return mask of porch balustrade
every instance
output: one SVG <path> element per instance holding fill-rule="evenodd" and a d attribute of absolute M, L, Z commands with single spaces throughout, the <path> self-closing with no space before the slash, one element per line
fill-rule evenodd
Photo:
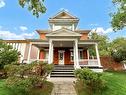
<path fill-rule="evenodd" d="M 79 59 L 79 65 L 82 66 L 99 66 L 98 61 L 97 59 Z"/>
<path fill-rule="evenodd" d="M 40 61 L 48 63 L 48 59 L 38 59 L 40 60 L 36 59 L 30 59 L 30 63 L 36 61 Z"/>

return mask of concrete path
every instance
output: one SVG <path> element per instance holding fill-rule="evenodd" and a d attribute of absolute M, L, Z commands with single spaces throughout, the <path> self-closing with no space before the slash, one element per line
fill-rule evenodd
<path fill-rule="evenodd" d="M 54 87 L 52 92 L 51 95 L 77 95 L 73 85 L 74 83 L 73 82 L 77 79 L 73 78 L 49 78 L 48 81 L 50 81 L 54 83 Z"/>

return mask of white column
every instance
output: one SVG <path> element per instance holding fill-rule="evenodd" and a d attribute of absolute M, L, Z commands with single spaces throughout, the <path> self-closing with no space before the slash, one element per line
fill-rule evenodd
<path fill-rule="evenodd" d="M 80 68 L 79 62 L 78 51 L 78 40 L 75 40 L 75 50 L 76 62 L 76 68 Z"/>
<path fill-rule="evenodd" d="M 37 61 L 39 61 L 39 59 L 40 49 L 38 47 L 37 57 Z"/>
<path fill-rule="evenodd" d="M 98 49 L 98 44 L 97 43 L 95 44 L 96 54 L 99 67 L 100 66 L 101 66 L 99 54 Z"/>
<path fill-rule="evenodd" d="M 76 52 L 75 47 L 75 41 L 73 45 L 73 49 L 74 59 L 74 67 L 76 70 L 76 55 L 75 50 Z"/>
<path fill-rule="evenodd" d="M 53 44 L 52 42 L 51 49 L 51 63 L 53 63 Z"/>
<path fill-rule="evenodd" d="M 48 63 L 51 64 L 51 63 L 52 59 L 51 61 L 52 53 L 52 40 L 49 40 L 49 52 Z"/>
<path fill-rule="evenodd" d="M 27 63 L 30 63 L 30 57 L 31 51 L 32 43 L 30 43 L 29 46 L 28 56 Z"/>
<path fill-rule="evenodd" d="M 88 62 L 89 64 L 89 59 L 90 53 L 89 55 L 89 50 L 87 50 L 87 52 Z"/>

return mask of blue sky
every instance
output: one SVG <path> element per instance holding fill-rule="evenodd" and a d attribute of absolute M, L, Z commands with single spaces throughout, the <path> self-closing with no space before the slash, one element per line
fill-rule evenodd
<path fill-rule="evenodd" d="M 18 0 L 0 0 L 0 38 L 5 39 L 17 39 L 34 38 L 38 38 L 38 34 L 34 31 L 37 29 L 48 29 L 49 27 L 48 22 L 48 18 L 54 15 L 62 9 L 66 9 L 67 10 L 72 14 L 78 17 L 80 20 L 78 27 L 78 28 L 83 29 L 97 29 L 97 32 L 100 33 L 102 32 L 103 35 L 109 35 L 107 36 L 111 39 L 110 40 L 114 39 L 118 37 L 126 37 L 126 30 L 122 30 L 119 32 L 113 32 L 110 24 L 111 17 L 110 19 L 109 13 L 114 9 L 112 4 L 111 1 L 112 0 L 45 0 L 45 2 L 44 4 L 46 5 L 47 9 L 46 13 L 37 18 L 30 13 L 27 9 L 28 8 L 21 8 L 18 3 Z"/>

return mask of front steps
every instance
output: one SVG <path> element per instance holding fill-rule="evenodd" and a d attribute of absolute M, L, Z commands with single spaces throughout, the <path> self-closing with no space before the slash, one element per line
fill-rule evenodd
<path fill-rule="evenodd" d="M 74 72 L 73 74 L 74 69 L 73 65 L 56 65 L 55 64 L 54 69 L 51 73 L 50 77 L 74 77 Z"/>

